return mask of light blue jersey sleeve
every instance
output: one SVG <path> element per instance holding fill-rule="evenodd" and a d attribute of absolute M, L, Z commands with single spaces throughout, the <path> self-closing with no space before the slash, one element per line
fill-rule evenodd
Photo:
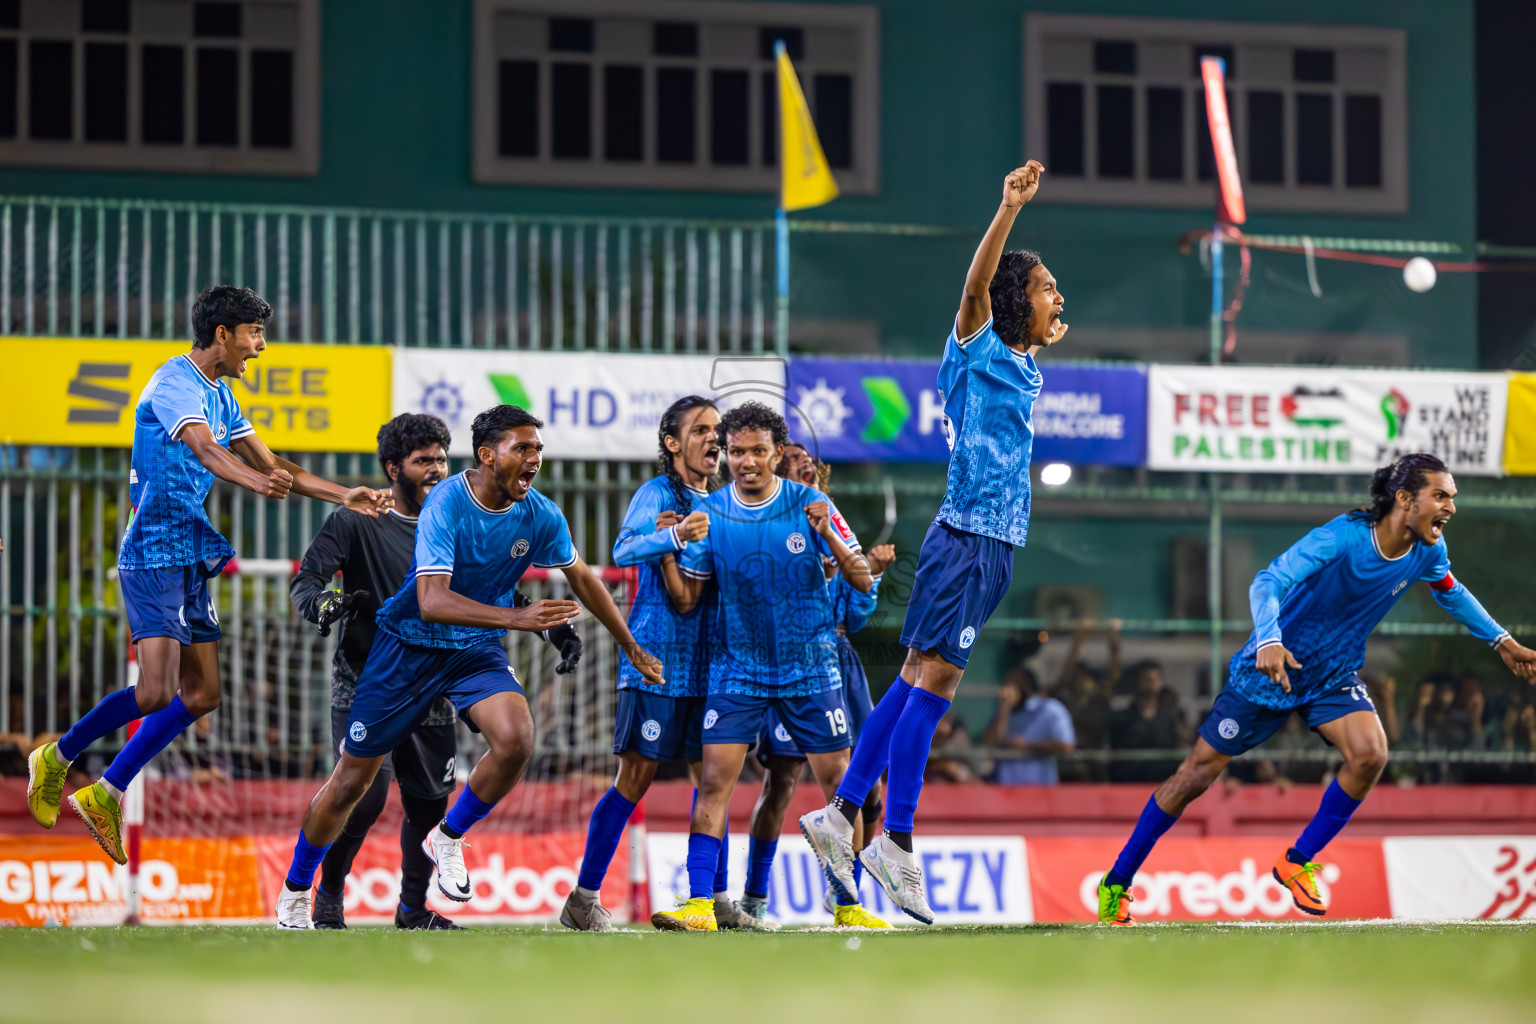
<path fill-rule="evenodd" d="M 666 554 L 684 551 L 685 544 L 678 538 L 675 526 L 658 531 L 655 526 L 657 517 L 668 505 L 664 504 L 664 491 L 653 487 L 641 487 L 632 498 L 613 548 L 612 557 L 615 565 L 625 567 L 656 561 Z"/>
<path fill-rule="evenodd" d="M 961 362 L 966 362 L 975 355 L 979 355 L 989 344 L 991 339 L 997 336 L 992 330 L 994 320 L 989 316 L 986 322 L 971 334 L 961 338 L 958 332 L 958 317 L 951 331 L 950 339 L 955 350 L 954 357 Z M 946 357 L 952 355 L 946 350 Z"/>
<path fill-rule="evenodd" d="M 853 551 L 861 551 L 861 545 L 854 531 L 828 496 L 816 489 L 808 488 L 801 505 L 806 505 L 819 501 L 827 501 L 829 508 L 829 516 L 832 525 L 848 548 Z M 815 538 L 819 551 L 830 557 L 832 552 L 830 543 L 818 533 Z"/>
<path fill-rule="evenodd" d="M 1451 574 L 1447 547 L 1443 539 L 1436 544 L 1436 558 L 1420 578 L 1429 585 L 1436 603 L 1456 621 L 1467 628 L 1473 635 L 1495 647 L 1510 635 L 1487 612 L 1471 592 Z"/>
<path fill-rule="evenodd" d="M 1339 538 L 1332 522 L 1314 529 L 1257 574 L 1250 588 L 1250 606 L 1254 624 L 1254 635 L 1259 649 L 1282 641 L 1279 619 L 1280 604 L 1285 595 L 1298 584 L 1320 571 L 1342 554 Z"/>
<path fill-rule="evenodd" d="M 228 438 L 231 443 L 254 433 L 254 427 L 244 415 L 237 401 L 230 395 L 226 423 L 228 430 Z"/>
<path fill-rule="evenodd" d="M 565 568 L 575 564 L 577 557 L 567 521 L 563 513 L 553 502 L 546 500 L 540 503 L 542 538 L 539 548 L 532 553 L 532 565 L 537 568 Z"/>
<path fill-rule="evenodd" d="M 150 401 L 151 408 L 156 418 L 171 439 L 179 439 L 180 432 L 190 423 L 202 423 L 209 426 L 203 404 L 204 387 L 186 376 L 176 373 L 165 373 L 157 383 Z"/>
<path fill-rule="evenodd" d="M 414 567 L 416 577 L 434 575 L 453 576 L 455 548 L 455 508 L 452 494 L 444 494 L 441 500 L 428 502 L 421 510 L 416 533 Z M 440 486 L 466 486 L 461 479 Z"/>
<path fill-rule="evenodd" d="M 715 575 L 710 549 L 710 539 L 707 535 L 704 539 L 688 543 L 676 557 L 680 572 L 693 578 L 706 579 Z"/>

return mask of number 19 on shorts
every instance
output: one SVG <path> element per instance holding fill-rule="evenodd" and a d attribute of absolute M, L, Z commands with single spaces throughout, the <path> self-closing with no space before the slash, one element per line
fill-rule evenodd
<path fill-rule="evenodd" d="M 823 712 L 828 721 L 830 733 L 835 736 L 846 734 L 848 730 L 846 715 L 842 707 Z"/>

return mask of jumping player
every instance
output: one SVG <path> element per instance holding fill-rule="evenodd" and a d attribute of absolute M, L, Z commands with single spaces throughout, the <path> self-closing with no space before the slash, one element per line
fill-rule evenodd
<path fill-rule="evenodd" d="M 447 475 L 450 434 L 441 419 L 407 412 L 390 420 L 378 432 L 377 457 L 391 484 L 394 507 L 374 520 L 340 508 L 324 520 L 290 585 L 290 597 L 300 616 L 320 626 L 322 636 L 339 627 L 331 679 L 332 745 L 339 751 L 345 738 L 359 674 L 376 637 L 375 615 L 406 578 L 414 552 L 417 522 L 424 499 Z M 343 902 L 345 880 L 366 836 L 386 805 L 391 775 L 398 781 L 404 814 L 400 834 L 402 881 L 394 926 L 404 929 L 450 930 L 459 926 L 425 906 L 432 865 L 421 845 L 428 832 L 445 815 L 455 779 L 456 745 L 453 704 L 439 697 L 415 729 L 390 754 L 324 858 L 312 916 L 317 929 L 345 929 Z M 557 674 L 573 671 L 581 656 L 582 641 L 569 623 L 543 635 L 562 652 Z M 341 590 L 328 589 L 336 573 L 341 572 Z M 518 593 L 517 603 L 529 603 Z"/>
<path fill-rule="evenodd" d="M 710 666 L 709 696 L 703 721 L 703 769 L 692 817 L 688 861 L 690 897 L 674 910 L 654 913 L 652 923 L 663 930 L 716 930 L 712 884 L 724 834 L 726 808 L 750 746 L 756 741 L 766 711 L 773 708 L 808 760 L 825 793 L 830 795 L 845 770 L 850 742 L 848 718 L 837 661 L 834 613 L 821 558 L 829 555 L 854 588 L 866 593 L 873 584 L 857 541 L 841 515 L 820 491 L 774 475 L 788 432 L 782 416 L 760 403 L 747 402 L 727 412 L 720 422 L 732 484 L 701 501 L 711 527 L 707 536 L 688 545 L 679 558 L 665 557 L 661 565 L 668 590 L 679 613 L 695 608 L 710 578 L 718 585 L 720 634 Z"/>
<path fill-rule="evenodd" d="M 519 609 L 512 605 L 516 585 L 528 568 L 563 568 L 574 595 L 601 621 L 651 685 L 664 685 L 660 662 L 636 645 L 605 586 L 574 549 L 565 517 L 554 503 L 531 488 L 542 464 L 541 422 L 523 409 L 503 404 L 478 415 L 471 428 L 476 465 L 433 489 L 423 505 L 415 539 L 415 557 L 403 585 L 377 615 L 379 630 L 359 679 L 344 745 L 333 773 L 310 804 L 277 905 L 278 928 L 311 929 L 311 889 L 316 868 L 377 773 L 385 755 L 399 746 L 439 696 L 446 696 L 489 744 L 454 805 L 423 841 L 423 848 L 437 868 L 438 889 L 460 903 L 471 899 L 473 888 L 463 858 L 464 834 L 513 788 L 525 769 L 533 748 L 534 728 L 528 705 L 501 643 L 505 630 L 543 631 L 567 622 L 580 610 L 574 601 L 544 600 Z"/>
<path fill-rule="evenodd" d="M 1528 680 L 1536 678 L 1536 653 L 1513 640 L 1452 574 L 1443 530 L 1455 511 L 1456 482 L 1443 463 L 1432 454 L 1411 454 L 1374 472 L 1369 506 L 1337 517 L 1310 532 L 1257 575 L 1249 591 L 1254 628 L 1245 646 L 1231 659 L 1229 679 L 1199 730 L 1195 746 L 1175 774 L 1154 792 L 1113 868 L 1102 878 L 1097 891 L 1101 923 L 1128 925 L 1133 878 L 1157 842 L 1189 804 L 1209 787 L 1233 757 L 1266 741 L 1295 712 L 1344 756 L 1345 763 L 1325 792 L 1316 816 L 1271 868 L 1276 881 L 1288 888 L 1299 911 L 1321 917 L 1327 910 L 1314 858 L 1343 828 L 1380 777 L 1388 759 L 1388 740 L 1359 672 L 1368 636 L 1413 582 L 1427 582 L 1437 603 L 1474 635 L 1494 646 L 1513 674 Z"/>
<path fill-rule="evenodd" d="M 203 291 L 192 305 L 193 348 L 156 369 L 135 407 L 129 495 L 134 512 L 122 539 L 118 559 L 119 582 L 140 672 L 137 685 L 109 694 L 56 742 L 43 745 L 29 755 L 28 807 L 45 829 L 56 825 L 68 765 L 93 742 L 146 715 L 143 725 L 114 758 L 99 781 L 70 795 L 69 803 L 107 855 L 119 864 L 127 863 L 121 840 L 123 792 L 147 763 L 196 720 L 220 704 L 217 652 L 221 631 L 207 580 L 218 575 L 235 552 L 207 518 L 204 502 L 216 477 L 277 501 L 293 493 L 332 502 L 371 518 L 390 508 L 391 495 L 364 487 L 344 488 L 272 454 L 243 415 L 225 377 L 242 377 L 248 364 L 265 351 L 264 323 L 272 314 L 272 306 L 250 289 L 218 284 Z"/>
<path fill-rule="evenodd" d="M 633 495 L 612 552 L 616 566 L 638 566 L 639 577 L 627 624 L 639 643 L 666 661 L 668 682 L 664 688 L 648 687 L 628 659 L 621 659 L 613 751 L 621 760 L 615 783 L 593 808 L 579 878 L 562 909 L 560 921 L 571 930 L 613 931 L 609 913 L 600 903 L 599 889 L 632 812 L 653 781 L 661 761 L 687 760 L 696 783 L 702 756 L 701 736 L 708 686 L 707 644 L 715 605 L 712 587 L 692 610 L 682 615 L 673 608 L 657 564 L 662 558 L 706 537 L 709 517 L 697 508 L 718 480 L 720 445 L 716 431 L 721 418 L 712 400 L 692 394 L 676 401 L 663 413 L 657 433 L 662 473 L 643 484 Z M 714 885 L 715 915 L 720 928 L 765 928 L 769 923 L 748 917 L 726 893 L 728 851 L 722 843 Z"/>
<path fill-rule="evenodd" d="M 870 715 L 837 795 L 826 808 L 801 816 L 800 825 L 839 896 L 854 896 L 853 825 L 876 780 L 889 766 L 884 834 L 866 847 L 858 857 L 901 909 L 924 924 L 933 923 L 919 864 L 912 854 L 912 826 L 932 737 L 956 692 L 978 633 L 999 603 L 1010 582 L 1014 547 L 1025 544 L 1030 506 L 1029 467 L 1032 444 L 1032 405 L 1043 384 L 1034 353 L 1061 340 L 1068 327 L 1060 318 L 1064 303 L 1053 277 L 1033 251 L 1002 251 L 1018 210 L 1035 196 L 1043 167 L 1032 160 L 1005 178 L 1001 205 L 974 256 L 937 378 L 951 453 L 945 497 L 923 543 L 901 640 L 909 650 L 902 672 Z"/>
<path fill-rule="evenodd" d="M 805 767 L 805 758 L 773 710 L 766 712 L 755 754 L 764 771 L 763 785 L 750 822 L 746 881 L 741 906 L 748 913 L 761 919 L 766 911 L 769 882 L 784 818 Z M 866 594 L 854 589 L 830 564 L 828 585 L 833 600 L 839 665 L 849 717 L 851 739 L 855 744 L 873 707 L 864 668 L 849 636 L 863 628 L 876 607 L 880 577 L 896 555 L 893 545 L 878 545 L 864 552 L 874 584 Z M 830 467 L 812 457 L 804 446 L 790 441 L 777 469 L 778 475 L 825 491 L 830 478 Z M 838 903 L 829 887 L 824 902 L 837 927 L 889 928 L 889 924 L 866 910 L 860 903 Z M 856 853 L 867 844 L 881 809 L 882 787 L 878 779 L 856 823 L 853 844 Z M 862 875 L 862 864 L 855 860 L 855 891 Z"/>

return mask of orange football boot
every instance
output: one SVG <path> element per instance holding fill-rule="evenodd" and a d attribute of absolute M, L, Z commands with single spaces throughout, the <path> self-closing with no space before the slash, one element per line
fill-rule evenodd
<path fill-rule="evenodd" d="M 1323 867 L 1320 863 L 1309 861 L 1300 865 L 1288 859 L 1288 851 L 1277 860 L 1272 872 L 1274 879 L 1289 891 L 1297 908 L 1304 913 L 1315 916 L 1324 916 L 1327 911 L 1327 904 L 1320 894 L 1317 883 L 1317 877 Z"/>

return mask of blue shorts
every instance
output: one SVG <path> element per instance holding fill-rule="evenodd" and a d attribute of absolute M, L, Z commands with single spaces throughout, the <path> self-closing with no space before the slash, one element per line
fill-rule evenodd
<path fill-rule="evenodd" d="M 975 640 L 1011 585 L 1014 547 L 1006 541 L 962 531 L 936 521 L 929 527 L 920 550 L 919 561 L 900 640 L 905 647 L 921 652 L 935 652 L 957 667 L 965 668 Z"/>
<path fill-rule="evenodd" d="M 182 645 L 218 641 L 222 635 L 207 579 L 194 564 L 169 568 L 141 569 L 119 569 L 118 577 L 132 639 L 136 641 L 157 637 L 172 637 Z"/>
<path fill-rule="evenodd" d="M 615 723 L 613 753 L 619 754 L 629 750 L 651 760 L 662 761 L 683 760 L 694 761 L 702 758 L 701 730 L 705 712 L 706 697 L 673 697 L 651 692 L 643 686 L 620 688 Z"/>
<path fill-rule="evenodd" d="M 1359 711 L 1377 712 L 1364 682 L 1355 674 L 1331 687 L 1318 697 L 1289 709 L 1267 708 L 1239 695 L 1229 688 L 1219 694 L 1198 732 L 1219 753 L 1235 756 L 1258 746 L 1279 730 L 1293 712 L 1303 715 L 1309 728 L 1313 729 Z"/>
<path fill-rule="evenodd" d="M 873 710 L 866 674 L 851 642 L 845 635 L 838 635 L 839 666 L 844 684 L 843 694 L 852 742 L 857 743 L 863 725 Z M 803 754 L 774 710 L 770 709 L 765 715 L 755 754 L 759 762 L 766 765 L 768 757 L 804 758 Z"/>
<path fill-rule="evenodd" d="M 755 744 L 764 728 L 767 712 L 774 711 L 795 747 L 802 752 L 826 753 L 850 748 L 852 744 L 842 687 L 815 694 L 789 697 L 761 697 L 736 694 L 713 694 L 708 697 L 702 732 L 704 744 Z M 787 756 L 804 756 L 798 752 Z"/>
<path fill-rule="evenodd" d="M 377 757 L 391 752 L 416 730 L 438 696 L 448 696 L 462 719 L 477 702 L 500 693 L 524 694 L 498 639 L 486 640 L 468 648 L 436 648 L 409 644 L 382 627 L 378 632 L 357 683 L 356 695 L 350 711 L 344 751 L 356 757 Z"/>

